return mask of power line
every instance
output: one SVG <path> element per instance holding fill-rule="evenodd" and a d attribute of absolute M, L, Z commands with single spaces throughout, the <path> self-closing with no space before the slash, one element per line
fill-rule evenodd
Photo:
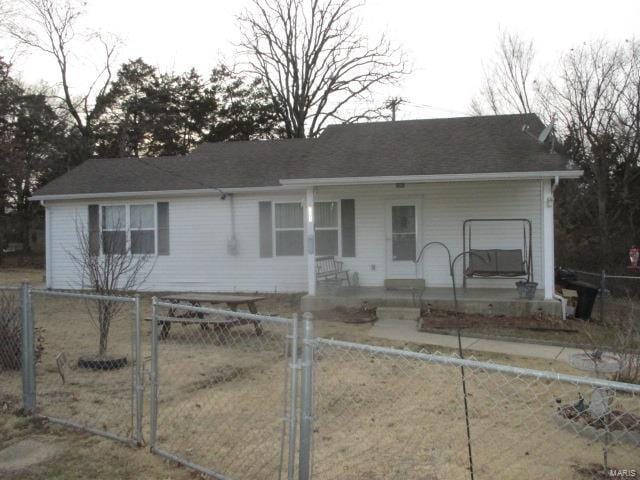
<path fill-rule="evenodd" d="M 448 113 L 456 115 L 469 116 L 473 116 L 468 112 L 464 112 L 436 106 L 427 104 L 423 104 L 407 101 L 406 103 L 415 107 L 442 111 Z"/>

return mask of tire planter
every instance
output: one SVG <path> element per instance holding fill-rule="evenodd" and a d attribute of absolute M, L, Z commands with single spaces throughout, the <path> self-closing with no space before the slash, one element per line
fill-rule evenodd
<path fill-rule="evenodd" d="M 88 356 L 84 357 L 80 357 L 77 364 L 79 368 L 89 370 L 100 370 L 104 371 L 115 370 L 123 368 L 127 365 L 127 359 L 125 356 L 119 357 L 109 357 Z"/>
<path fill-rule="evenodd" d="M 582 371 L 597 373 L 603 375 L 616 373 L 620 371 L 620 358 L 614 355 L 606 353 L 602 353 L 599 358 L 594 360 L 588 353 L 575 353 L 570 356 L 569 363 L 572 367 Z"/>

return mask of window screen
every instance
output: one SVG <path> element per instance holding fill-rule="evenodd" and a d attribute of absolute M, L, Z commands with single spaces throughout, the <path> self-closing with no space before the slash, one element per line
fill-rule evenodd
<path fill-rule="evenodd" d="M 155 254 L 155 218 L 154 205 L 132 205 L 130 208 L 130 220 L 131 250 L 132 254 Z"/>
<path fill-rule="evenodd" d="M 126 253 L 126 211 L 125 206 L 104 206 L 102 209 L 102 233 L 103 253 L 107 255 L 112 254 L 122 254 Z"/>
<path fill-rule="evenodd" d="M 318 202 L 314 204 L 315 216 L 316 240 L 316 255 L 339 255 L 339 244 L 338 239 L 339 233 L 338 206 L 338 202 Z"/>
<path fill-rule="evenodd" d="M 300 256 L 304 254 L 304 230 L 303 209 L 301 203 L 281 203 L 275 205 L 275 229 L 276 251 L 276 256 Z"/>

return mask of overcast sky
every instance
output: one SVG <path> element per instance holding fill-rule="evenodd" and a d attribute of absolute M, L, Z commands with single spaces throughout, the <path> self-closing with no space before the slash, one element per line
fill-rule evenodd
<path fill-rule="evenodd" d="M 547 71 L 551 70 L 560 53 L 585 41 L 602 38 L 617 41 L 640 36 L 640 0 L 585 0 L 523 1 L 389 0 L 366 0 L 361 12 L 368 35 L 376 36 L 384 31 L 407 52 L 414 69 L 400 87 L 381 94 L 385 96 L 400 96 L 411 102 L 401 107 L 398 118 L 426 118 L 468 114 L 471 99 L 477 92 L 482 80 L 483 67 L 495 51 L 499 28 L 518 33 L 534 40 L 539 64 Z M 119 54 L 119 61 L 140 57 L 163 71 L 183 71 L 193 67 L 205 74 L 220 60 L 234 63 L 234 41 L 238 39 L 234 18 L 248 2 L 244 0 L 227 1 L 209 0 L 89 0 L 86 22 L 90 27 L 119 35 L 124 43 Z M 51 60 L 37 55 L 20 55 L 15 63 L 16 70 L 26 82 L 57 82 L 57 74 Z M 70 73 L 77 83 L 86 82 L 90 76 L 79 69 Z M 8 53 L 8 45 L 5 41 L 1 49 Z"/>

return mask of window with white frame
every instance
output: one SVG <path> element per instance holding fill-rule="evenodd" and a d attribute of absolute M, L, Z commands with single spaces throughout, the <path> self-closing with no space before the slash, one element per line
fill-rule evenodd
<path fill-rule="evenodd" d="M 101 222 L 102 228 L 102 250 L 104 254 L 126 254 L 128 245 L 132 254 L 155 254 L 155 204 L 145 204 L 143 205 L 131 205 L 101 206 L 102 218 Z"/>
<path fill-rule="evenodd" d="M 130 241 L 132 254 L 155 254 L 155 209 L 153 204 L 145 205 L 130 205 Z"/>
<path fill-rule="evenodd" d="M 315 216 L 316 255 L 328 255 L 339 256 L 339 215 L 338 202 L 332 201 L 330 202 L 317 202 L 314 204 Z"/>
<path fill-rule="evenodd" d="M 304 228 L 303 209 L 301 203 L 274 203 L 275 217 L 275 223 L 274 227 L 275 233 L 276 256 L 300 256 L 304 255 Z"/>
<path fill-rule="evenodd" d="M 114 254 L 125 254 L 127 250 L 127 243 L 126 234 L 127 230 L 126 213 L 126 206 L 102 206 L 102 250 L 105 255 Z"/>

